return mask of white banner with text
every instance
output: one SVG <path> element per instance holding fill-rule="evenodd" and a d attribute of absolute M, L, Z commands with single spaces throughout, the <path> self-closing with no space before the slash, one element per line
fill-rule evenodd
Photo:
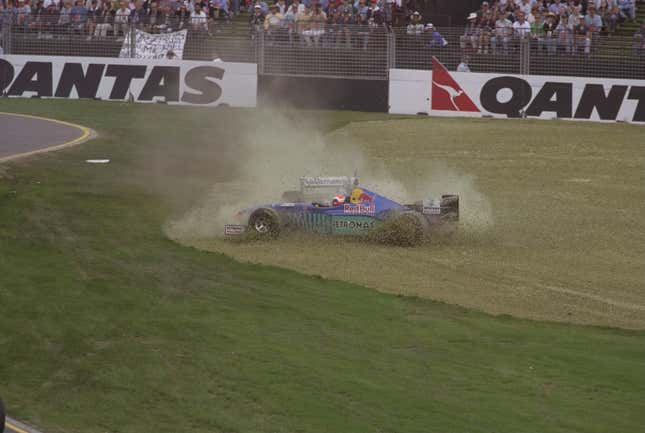
<path fill-rule="evenodd" d="M 59 57 L 8 55 L 0 57 L 0 92 L 10 97 L 76 98 L 96 98 L 107 100 L 146 102 L 164 102 L 171 104 L 211 106 L 226 105 L 237 107 L 255 107 L 257 103 L 257 65 L 250 63 L 207 62 L 201 61 L 128 59 L 79 57 Z"/>
<path fill-rule="evenodd" d="M 606 121 L 645 122 L 645 80 L 632 80 L 580 77 L 525 75 L 509 75 L 486 73 L 450 72 L 434 58 L 432 71 L 396 69 L 390 69 L 389 96 L 389 112 L 393 114 L 425 114 L 441 116 L 462 116 L 477 117 L 488 116 L 506 118 L 526 117 L 531 118 Z"/>

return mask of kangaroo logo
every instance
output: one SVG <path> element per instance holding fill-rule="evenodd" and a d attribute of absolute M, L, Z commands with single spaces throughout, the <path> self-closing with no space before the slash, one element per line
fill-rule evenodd
<path fill-rule="evenodd" d="M 441 110 L 471 112 L 481 112 L 470 98 L 453 78 L 443 64 L 442 64 L 433 56 L 431 99 L 431 110 Z"/>

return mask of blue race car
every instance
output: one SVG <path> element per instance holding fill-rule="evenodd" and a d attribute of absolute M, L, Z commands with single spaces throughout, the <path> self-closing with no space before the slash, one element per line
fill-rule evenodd
<path fill-rule="evenodd" d="M 405 218 L 417 225 L 425 234 L 434 226 L 447 223 L 457 223 L 459 219 L 459 197 L 453 194 L 442 195 L 440 199 L 418 201 L 413 204 L 401 204 L 360 186 L 356 177 L 337 176 L 335 177 L 300 177 L 300 191 L 288 191 L 282 194 L 282 202 L 255 206 L 240 211 L 237 216 L 242 225 L 225 225 L 225 235 L 239 235 L 247 231 L 262 236 L 278 236 L 283 229 L 296 229 L 326 235 L 365 235 L 385 221 L 398 218 Z"/>

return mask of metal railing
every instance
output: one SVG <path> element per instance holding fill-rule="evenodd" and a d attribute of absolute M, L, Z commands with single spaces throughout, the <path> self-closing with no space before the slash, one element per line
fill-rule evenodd
<path fill-rule="evenodd" d="M 535 33 L 520 37 L 494 30 L 473 34 L 456 27 L 437 28 L 412 27 L 390 28 L 384 25 L 321 24 L 316 27 L 283 26 L 272 28 L 238 21 L 214 20 L 195 22 L 177 19 L 119 23 L 109 22 L 62 23 L 48 20 L 43 18 L 1 23 L 1 45 L 5 54 L 118 57 L 125 38 L 135 38 L 135 29 L 156 33 L 188 29 L 183 58 L 191 60 L 211 60 L 219 58 L 225 61 L 258 63 L 259 74 L 274 75 L 369 79 L 387 79 L 389 68 L 431 69 L 434 55 L 452 71 L 465 59 L 472 72 L 581 76 L 645 79 L 645 41 L 636 37 L 598 34 L 577 35 L 564 31 L 547 34 Z"/>

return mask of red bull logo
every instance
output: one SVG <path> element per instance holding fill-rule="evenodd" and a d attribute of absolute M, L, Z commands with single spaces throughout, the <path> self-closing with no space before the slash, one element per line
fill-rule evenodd
<path fill-rule="evenodd" d="M 350 204 L 345 204 L 343 209 L 345 214 L 351 214 L 355 215 L 360 214 L 374 214 L 375 212 L 374 197 L 361 188 L 354 188 L 351 193 L 350 198 Z"/>
<path fill-rule="evenodd" d="M 375 204 L 344 204 L 343 210 L 345 214 L 375 214 Z"/>
<path fill-rule="evenodd" d="M 352 190 L 350 197 L 350 203 L 354 204 L 369 203 L 373 203 L 373 197 L 361 188 L 356 188 Z"/>

